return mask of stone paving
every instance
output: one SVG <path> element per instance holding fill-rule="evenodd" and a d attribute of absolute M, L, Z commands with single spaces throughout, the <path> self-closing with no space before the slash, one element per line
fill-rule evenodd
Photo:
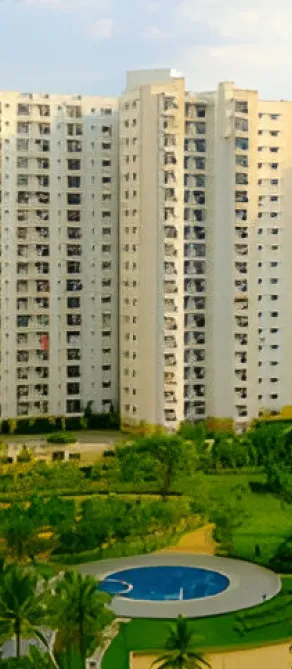
<path fill-rule="evenodd" d="M 81 565 L 77 568 L 84 574 L 90 574 L 101 580 L 112 573 L 120 570 L 144 566 L 173 565 L 196 567 L 204 568 L 216 571 L 225 575 L 229 578 L 230 584 L 225 591 L 217 595 L 199 599 L 167 601 L 149 601 L 133 600 L 119 596 L 113 597 L 112 608 L 118 617 L 136 618 L 153 618 L 170 619 L 175 618 L 180 614 L 189 618 L 195 618 L 226 613 L 252 607 L 274 597 L 281 590 L 281 581 L 278 575 L 266 569 L 252 563 L 207 555 L 166 553 L 107 560 Z"/>

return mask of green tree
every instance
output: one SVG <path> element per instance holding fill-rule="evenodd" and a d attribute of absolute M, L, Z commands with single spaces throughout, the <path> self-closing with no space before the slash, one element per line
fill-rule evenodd
<path fill-rule="evenodd" d="M 157 434 L 140 438 L 130 444 L 122 445 L 118 447 L 116 452 L 120 463 L 121 476 L 126 471 L 128 477 L 128 472 L 134 470 L 139 471 L 139 479 L 145 480 L 145 466 L 147 475 L 151 474 L 152 480 L 156 480 L 158 485 L 163 499 L 165 499 L 169 493 L 174 481 L 183 471 L 187 470 L 189 474 L 193 473 L 196 469 L 198 463 L 198 459 L 196 447 L 191 441 L 187 442 L 177 434 Z"/>
<path fill-rule="evenodd" d="M 82 576 L 79 572 L 67 571 L 62 579 L 57 582 L 54 593 L 49 600 L 50 626 L 57 631 L 57 642 L 58 650 L 68 652 L 72 648 L 76 648 L 83 662 L 82 669 L 85 667 L 85 660 L 102 642 L 104 628 L 111 623 L 114 617 L 107 605 L 110 601 L 110 597 L 106 594 L 98 591 L 96 580 L 90 576 Z"/>
<path fill-rule="evenodd" d="M 201 669 L 204 667 L 210 667 L 210 665 L 199 651 L 195 650 L 198 640 L 192 632 L 186 620 L 180 615 L 175 624 L 169 625 L 169 634 L 165 646 L 165 652 L 152 663 L 152 667 L 158 665 L 159 669 Z"/>
<path fill-rule="evenodd" d="M 38 543 L 37 534 L 38 528 L 34 521 L 29 515 L 26 509 L 22 506 L 14 503 L 10 508 L 6 510 L 1 525 L 1 534 L 5 540 L 6 546 L 6 551 L 9 555 L 11 557 L 19 562 L 25 561 L 29 558 L 32 560 L 38 550 Z"/>
<path fill-rule="evenodd" d="M 0 578 L 0 625 L 2 641 L 15 637 L 15 649 L 16 657 L 19 658 L 21 654 L 21 641 L 22 637 L 31 638 L 39 638 L 45 645 L 45 640 L 41 632 L 41 628 L 45 621 L 46 617 L 46 609 L 44 593 L 37 593 L 37 574 L 32 570 L 27 568 L 23 568 L 18 565 L 13 564 L 5 566 Z"/>

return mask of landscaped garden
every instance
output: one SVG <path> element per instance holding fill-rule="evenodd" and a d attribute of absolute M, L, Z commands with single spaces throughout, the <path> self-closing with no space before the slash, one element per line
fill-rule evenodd
<path fill-rule="evenodd" d="M 35 569 L 39 577 L 48 579 L 68 566 L 100 559 L 149 553 L 175 544 L 183 534 L 209 522 L 214 524 L 217 550 L 220 555 L 250 560 L 284 573 L 282 593 L 270 602 L 264 602 L 258 609 L 192 621 L 190 625 L 202 639 L 202 648 L 229 648 L 268 643 L 291 637 L 292 599 L 292 512 L 292 435 L 290 425 L 261 423 L 243 436 L 210 431 L 206 426 L 183 425 L 178 434 L 168 435 L 159 432 L 149 436 L 134 436 L 114 448 L 110 447 L 93 465 L 81 467 L 77 462 L 49 464 L 35 461 L 31 455 L 14 464 L 0 463 L 0 553 L 6 562 L 27 565 Z M 128 669 L 128 650 L 161 652 L 165 641 L 167 625 L 164 621 L 137 620 L 124 624 L 104 656 L 103 669 Z M 56 424 L 53 431 L 58 444 L 63 425 Z M 0 573 L 0 622 L 1 618 L 1 578 Z M 58 641 L 62 649 L 62 639 L 59 634 Z M 12 634 L 9 627 L 5 638 Z M 67 669 L 73 669 L 68 659 Z"/>

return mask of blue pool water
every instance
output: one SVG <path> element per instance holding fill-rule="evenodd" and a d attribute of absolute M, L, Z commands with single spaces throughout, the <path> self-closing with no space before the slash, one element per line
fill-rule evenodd
<path fill-rule="evenodd" d="M 177 600 L 187 600 L 207 597 L 221 593 L 228 587 L 229 583 L 228 577 L 217 572 L 200 568 L 180 566 L 148 566 L 146 567 L 139 567 L 116 572 L 109 575 L 98 585 L 100 589 L 112 595 L 118 595 L 129 599 L 140 600 L 164 601 Z"/>

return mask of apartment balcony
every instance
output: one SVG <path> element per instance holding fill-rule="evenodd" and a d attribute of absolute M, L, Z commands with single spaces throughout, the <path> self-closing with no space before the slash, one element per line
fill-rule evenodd
<path fill-rule="evenodd" d="M 239 261 L 235 262 L 235 271 L 240 274 L 243 275 L 247 275 L 247 269 L 248 267 L 246 262 L 237 262 Z"/>
<path fill-rule="evenodd" d="M 244 400 L 244 404 L 247 398 L 247 390 L 245 387 L 244 389 L 240 388 L 235 388 L 235 390 L 236 400 L 237 404 L 243 400 Z"/>
<path fill-rule="evenodd" d="M 205 333 L 203 332 L 197 332 L 189 331 L 184 333 L 184 343 L 185 347 L 189 346 L 190 347 L 201 346 L 205 344 Z"/>
<path fill-rule="evenodd" d="M 170 225 L 165 225 L 164 229 L 164 233 L 165 239 L 176 239 L 178 235 L 177 236 L 177 231 L 175 227 Z"/>
<path fill-rule="evenodd" d="M 184 264 L 184 274 L 187 276 L 197 276 L 204 275 L 206 270 L 204 261 L 185 261 Z"/>
<path fill-rule="evenodd" d="M 171 354 L 165 354 L 165 359 L 164 357 L 165 363 L 165 367 L 171 367 L 176 368 L 177 366 L 177 360 L 175 355 Z"/>
<path fill-rule="evenodd" d="M 163 147 L 164 149 L 164 166 L 175 165 L 177 164 L 178 160 L 177 152 L 172 148 L 170 147 Z"/>
<path fill-rule="evenodd" d="M 236 313 L 249 310 L 248 309 L 248 299 L 247 297 L 244 297 L 240 298 L 236 298 L 234 302 L 234 310 Z"/>
<path fill-rule="evenodd" d="M 167 242 L 164 246 L 164 253 L 165 257 L 176 257 L 178 253 L 177 248 L 172 244 L 167 244 Z"/>
<path fill-rule="evenodd" d="M 184 380 L 186 381 L 190 381 L 195 379 L 200 380 L 204 379 L 205 377 L 205 368 L 203 367 L 197 366 L 199 367 L 195 367 L 189 368 L 191 367 L 186 367 L 184 373 Z"/>
<path fill-rule="evenodd" d="M 184 404 L 184 411 L 185 419 L 191 421 L 202 420 L 202 419 L 205 415 L 205 403 L 193 402 L 191 402 L 187 400 Z"/>
<path fill-rule="evenodd" d="M 190 401 L 194 401 L 201 398 L 205 397 L 205 386 L 203 385 L 195 384 L 197 385 L 193 385 L 185 386 L 184 391 L 184 398 Z"/>
<path fill-rule="evenodd" d="M 164 411 L 165 417 L 165 421 L 170 424 L 172 423 L 176 423 L 177 419 L 175 410 L 164 409 L 166 410 Z"/>
<path fill-rule="evenodd" d="M 246 226 L 246 224 L 243 224 L 244 227 L 236 227 L 235 230 L 235 234 L 237 239 L 239 239 L 243 240 L 248 238 L 248 230 Z"/>
<path fill-rule="evenodd" d="M 235 336 L 235 341 L 238 346 L 245 347 L 248 345 L 248 338 L 246 334 L 238 333 L 236 333 Z"/>
<path fill-rule="evenodd" d="M 184 195 L 184 203 L 187 204 L 193 205 L 204 206 L 205 204 L 205 195 L 204 191 L 189 190 L 185 190 Z"/>
<path fill-rule="evenodd" d="M 191 173 L 185 172 L 184 177 L 184 186 L 186 190 L 188 190 L 201 189 L 198 191 L 202 194 L 204 194 L 204 190 L 206 185 L 206 179 L 205 174 L 196 174 L 196 175 Z"/>
<path fill-rule="evenodd" d="M 248 245 L 244 244 L 236 244 L 235 247 L 235 254 L 239 256 L 247 256 L 248 254 Z"/>
<path fill-rule="evenodd" d="M 187 207 L 185 207 L 184 214 L 184 221 L 187 223 L 201 223 L 205 221 L 206 215 L 205 210 L 203 209 L 195 209 Z"/>
<path fill-rule="evenodd" d="M 248 283 L 247 279 L 239 279 L 234 282 L 235 290 L 237 294 L 236 300 L 242 299 L 247 296 L 248 288 Z"/>
<path fill-rule="evenodd" d="M 235 211 L 236 225 L 238 225 L 242 223 L 243 222 L 247 221 L 247 209 L 243 209 L 240 205 L 240 208 L 236 208 Z"/>
<path fill-rule="evenodd" d="M 177 271 L 176 266 L 174 262 L 164 262 L 164 272 L 167 277 L 177 275 L 178 272 Z"/>
<path fill-rule="evenodd" d="M 236 369 L 235 372 L 235 378 L 236 382 L 240 382 L 239 381 L 243 384 L 246 384 L 247 382 L 247 371 L 243 369 Z"/>
<path fill-rule="evenodd" d="M 190 295 L 194 295 L 198 293 L 200 294 L 205 292 L 205 280 L 203 279 L 185 279 L 184 284 L 184 288 L 185 294 Z"/>
<path fill-rule="evenodd" d="M 164 281 L 164 294 L 173 294 L 178 292 L 178 288 L 175 281 Z"/>
<path fill-rule="evenodd" d="M 239 371 L 240 371 L 241 366 L 244 367 L 242 366 L 246 367 L 247 361 L 247 353 L 245 352 L 236 352 L 235 354 L 236 366 Z"/>
<path fill-rule="evenodd" d="M 206 164 L 205 157 L 188 155 L 185 155 L 184 162 L 184 168 L 188 173 L 197 175 L 203 173 L 201 172 L 206 170 Z"/>
<path fill-rule="evenodd" d="M 178 311 L 178 308 L 174 300 L 170 299 L 165 299 L 164 304 L 164 309 L 165 315 L 168 313 L 173 313 Z"/>
<path fill-rule="evenodd" d="M 184 310 L 187 311 L 191 311 L 191 312 L 199 310 L 205 310 L 206 306 L 206 302 L 205 297 L 185 297 L 184 300 Z"/>
<path fill-rule="evenodd" d="M 185 136 L 190 139 L 195 138 L 199 136 L 204 136 L 206 133 L 206 125 L 204 121 L 201 121 L 187 120 L 185 124 Z"/>
<path fill-rule="evenodd" d="M 167 331 L 173 331 L 177 330 L 177 322 L 175 318 L 171 317 L 164 317 L 164 330 Z"/>
<path fill-rule="evenodd" d="M 188 240 L 193 241 L 197 240 L 202 241 L 200 240 L 205 240 L 206 233 L 204 228 L 203 227 L 195 226 L 185 226 L 184 229 L 184 237 L 186 241 Z"/>
<path fill-rule="evenodd" d="M 184 324 L 185 330 L 192 330 L 202 328 L 206 327 L 205 326 L 205 318 L 204 314 L 185 314 L 184 319 Z"/>
<path fill-rule="evenodd" d="M 205 249 L 205 244 L 196 243 L 192 243 L 190 244 L 185 244 L 184 247 L 184 254 L 186 258 L 203 258 L 205 257 L 206 247 Z"/>
<path fill-rule="evenodd" d="M 248 195 L 248 191 L 244 190 L 236 190 L 235 193 L 235 202 L 238 203 L 248 203 L 249 201 Z"/>
<path fill-rule="evenodd" d="M 168 385 L 176 385 L 177 381 L 175 372 L 165 372 L 164 375 L 164 383 Z"/>
<path fill-rule="evenodd" d="M 167 335 L 164 338 L 164 343 L 165 349 L 173 349 L 177 348 L 177 342 L 175 336 Z"/>
<path fill-rule="evenodd" d="M 235 322 L 237 327 L 242 328 L 247 328 L 248 326 L 248 317 L 242 316 L 235 316 Z"/>
<path fill-rule="evenodd" d="M 187 365 L 194 365 L 199 364 L 199 365 L 205 361 L 205 350 L 203 349 L 195 349 L 193 350 L 186 350 L 184 354 L 184 364 Z"/>
<path fill-rule="evenodd" d="M 164 399 L 165 405 L 172 405 L 177 403 L 177 399 L 174 392 L 169 391 L 165 391 L 164 394 Z"/>

